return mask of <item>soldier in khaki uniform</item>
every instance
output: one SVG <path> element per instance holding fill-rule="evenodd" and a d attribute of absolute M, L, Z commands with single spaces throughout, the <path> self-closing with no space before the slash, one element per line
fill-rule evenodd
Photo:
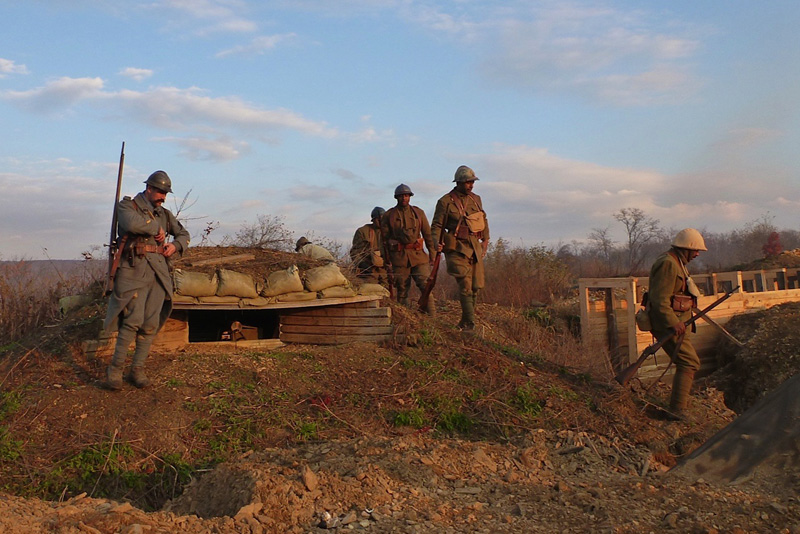
<path fill-rule="evenodd" d="M 657 258 L 652 266 L 649 274 L 648 305 L 653 334 L 658 340 L 673 331 L 675 336 L 664 344 L 663 348 L 667 354 L 673 355 L 676 371 L 673 381 L 670 408 L 674 414 L 680 416 L 687 407 L 694 375 L 700 369 L 700 360 L 690 340 L 685 323 L 691 316 L 692 308 L 696 307 L 700 292 L 690 277 L 686 265 L 703 251 L 707 250 L 702 236 L 696 229 L 688 228 L 680 231 L 673 240 L 671 249 Z"/>
<path fill-rule="evenodd" d="M 398 303 L 409 306 L 409 292 L 412 278 L 420 291 L 424 290 L 435 255 L 434 245 L 428 220 L 422 209 L 410 205 L 410 198 L 414 194 L 407 185 L 401 184 L 395 189 L 394 196 L 398 204 L 385 212 L 381 221 L 381 228 L 388 252 L 388 259 L 392 268 Z M 430 297 L 426 311 L 430 314 L 435 313 L 435 300 Z M 427 248 L 427 253 L 423 249 L 423 245 Z"/>
<path fill-rule="evenodd" d="M 179 257 L 189 246 L 189 233 L 171 212 L 162 206 L 167 194 L 172 193 L 170 177 L 163 171 L 155 171 L 146 181 L 146 189 L 133 198 L 125 197 L 119 202 L 117 209 L 119 242 L 125 237 L 125 242 L 115 278 L 104 326 L 107 336 L 117 330 L 118 336 L 112 358 L 107 370 L 107 387 L 118 391 L 122 386 L 122 374 L 129 346 L 135 341 L 135 347 L 129 381 L 139 388 L 147 387 L 151 382 L 144 372 L 144 365 L 155 337 L 169 316 L 172 309 L 173 283 L 167 259 L 177 254 Z M 174 237 L 173 242 L 166 242 L 169 235 Z"/>
<path fill-rule="evenodd" d="M 381 219 L 386 211 L 381 207 L 375 207 L 370 214 L 371 222 L 359 228 L 355 233 L 349 254 L 357 271 L 357 277 L 367 282 L 388 286 L 387 272 L 384 262 L 384 250 L 381 229 Z"/>
<path fill-rule="evenodd" d="M 483 210 L 481 198 L 472 192 L 475 183 L 478 179 L 472 169 L 462 165 L 456 170 L 454 180 L 456 187 L 438 200 L 431 225 L 433 239 L 438 245 L 438 250 L 444 250 L 447 266 L 447 272 L 455 278 L 459 288 L 459 294 L 462 311 L 462 317 L 458 325 L 462 330 L 473 330 L 475 322 L 475 306 L 478 293 L 484 286 L 484 268 L 483 259 L 486 253 L 489 241 L 489 229 L 487 217 Z"/>

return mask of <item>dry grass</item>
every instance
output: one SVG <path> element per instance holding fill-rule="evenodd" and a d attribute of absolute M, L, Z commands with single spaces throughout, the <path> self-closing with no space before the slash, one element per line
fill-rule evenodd
<path fill-rule="evenodd" d="M 56 263 L 29 262 L 30 261 L 0 262 L 0 349 L 19 340 L 45 325 L 57 322 L 62 316 L 59 300 L 67 296 L 99 291 L 99 276 L 96 262 L 80 262 L 80 266 L 64 263 L 64 273 Z"/>

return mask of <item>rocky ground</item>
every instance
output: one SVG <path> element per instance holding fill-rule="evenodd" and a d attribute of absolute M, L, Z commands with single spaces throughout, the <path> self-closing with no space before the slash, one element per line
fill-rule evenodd
<path fill-rule="evenodd" d="M 90 361 L 52 341 L 4 359 L 1 375 L 6 411 L 0 445 L 4 494 L 0 492 L 0 532 L 15 533 L 227 533 L 363 531 L 379 533 L 676 532 L 705 533 L 800 532 L 800 453 L 786 455 L 779 467 L 765 465 L 732 482 L 709 480 L 671 468 L 734 419 L 712 377 L 697 382 L 688 419 L 667 422 L 661 409 L 669 388 L 634 382 L 633 389 L 617 387 L 601 365 L 587 373 L 576 348 L 557 327 L 534 329 L 513 311 L 481 304 L 479 327 L 474 335 L 459 334 L 452 326 L 458 312 L 443 302 L 439 316 L 430 322 L 397 308 L 394 316 L 420 335 L 406 347 L 357 344 L 339 347 L 290 346 L 269 355 L 239 350 L 211 354 L 197 349 L 153 356 L 148 366 L 156 384 L 147 390 L 105 391 L 101 386 L 103 361 Z M 139 469 L 146 472 L 169 452 L 191 462 L 191 480 L 153 510 L 145 512 L 144 500 L 111 492 L 110 471 L 116 460 L 115 445 L 125 444 L 131 451 L 120 479 Z M 75 484 L 45 484 L 56 474 L 74 466 L 80 451 L 98 450 L 100 469 L 90 475 L 79 493 Z M 459 414 L 468 414 L 472 425 L 448 432 L 446 410 L 431 408 L 443 399 L 461 402 Z M 245 419 L 258 423 L 257 437 L 232 444 L 233 437 L 225 432 Z M 398 414 L 420 414 L 419 424 L 399 425 Z M 205 469 L 196 468 L 212 452 L 218 453 Z M 229 448 L 219 456 L 220 436 L 226 437 Z M 10 414 L 8 398 L 13 392 L 17 409 Z M 570 356 L 579 369 L 564 366 Z M 7 444 L 18 443 L 16 458 Z M 550 361 L 535 355 L 549 350 Z M 534 392 L 535 402 L 519 392 Z"/>

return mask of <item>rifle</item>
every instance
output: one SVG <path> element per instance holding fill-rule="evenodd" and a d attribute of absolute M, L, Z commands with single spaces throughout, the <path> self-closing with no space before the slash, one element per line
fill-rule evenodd
<path fill-rule="evenodd" d="M 674 332 L 669 332 L 654 343 L 645 348 L 642 352 L 637 361 L 632 364 L 615 376 L 615 380 L 622 385 L 626 385 L 637 372 L 639 368 L 647 358 L 654 354 L 670 339 L 674 336 Z M 683 323 L 688 327 L 706 314 L 731 296 L 735 292 L 739 289 L 738 285 L 721 297 Z"/>
<path fill-rule="evenodd" d="M 125 143 L 123 140 L 119 163 L 116 190 L 115 201 L 113 209 L 109 243 L 108 271 L 105 290 L 106 297 L 111 294 L 113 290 L 115 276 L 127 238 L 127 233 L 118 243 L 117 238 L 117 225 L 118 221 L 117 212 L 121 189 L 124 161 L 124 153 Z"/>
<path fill-rule="evenodd" d="M 418 304 L 418 309 L 422 312 L 426 312 L 430 295 L 434 288 L 437 278 L 442 253 L 441 251 L 437 251 L 430 274 L 427 280 L 424 290 L 421 294 Z M 440 237 L 439 244 L 442 244 L 445 231 L 444 227 L 442 227 Z"/>
<path fill-rule="evenodd" d="M 394 276 L 393 269 L 391 264 L 387 240 L 384 236 L 382 239 L 382 244 L 383 252 L 385 256 L 384 261 L 384 265 L 386 270 L 387 276 L 388 287 L 390 299 L 395 299 L 395 293 Z"/>

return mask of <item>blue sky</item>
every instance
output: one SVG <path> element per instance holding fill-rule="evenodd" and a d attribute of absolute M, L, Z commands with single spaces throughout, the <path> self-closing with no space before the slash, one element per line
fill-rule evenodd
<path fill-rule="evenodd" d="M 800 145 L 800 5 L 792 1 L 659 2 L 336 0 L 160 0 L 120 2 L 86 0 L 0 0 L 0 188 L 0 259 L 72 258 L 107 241 L 121 142 L 126 142 L 123 194 L 136 194 L 149 173 L 161 168 L 170 174 L 177 199 L 189 194 L 188 225 L 196 244 L 208 221 L 220 224 L 209 237 L 215 243 L 261 215 L 280 216 L 292 231 L 347 243 L 375 205 L 391 207 L 394 187 L 404 182 L 416 192 L 412 201 L 431 216 L 436 200 L 450 189 L 454 170 L 463 163 L 474 168 L 493 234 L 522 246 L 584 241 L 593 228 L 611 227 L 615 239 L 623 240 L 623 229 L 611 215 L 623 207 L 637 207 L 669 228 L 695 227 L 721 233 L 768 215 L 778 227 L 798 229 Z"/>

